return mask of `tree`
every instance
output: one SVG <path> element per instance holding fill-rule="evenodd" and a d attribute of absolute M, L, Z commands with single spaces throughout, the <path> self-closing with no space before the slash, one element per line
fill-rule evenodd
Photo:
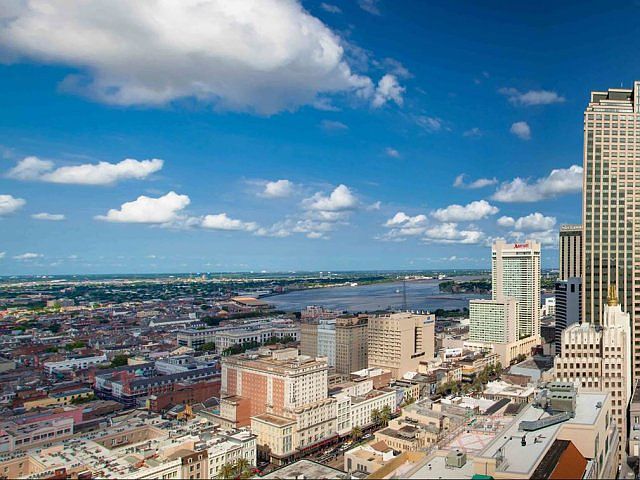
<path fill-rule="evenodd" d="M 230 463 L 225 463 L 219 468 L 217 476 L 218 479 L 229 479 L 234 477 L 235 476 L 235 472 L 236 470 L 234 465 Z"/>
<path fill-rule="evenodd" d="M 68 351 L 71 351 L 76 349 L 83 348 L 87 345 L 84 341 L 75 341 L 65 345 L 65 349 Z"/>
<path fill-rule="evenodd" d="M 351 437 L 354 442 L 355 442 L 361 439 L 363 435 L 362 429 L 358 426 L 354 426 L 351 431 Z"/>
<path fill-rule="evenodd" d="M 208 342 L 206 343 L 205 343 L 198 348 L 199 351 L 207 352 L 211 352 L 215 351 L 215 343 L 213 342 Z"/>
<path fill-rule="evenodd" d="M 251 477 L 250 464 L 248 460 L 243 457 L 237 459 L 235 465 L 236 475 L 242 479 Z"/>
<path fill-rule="evenodd" d="M 381 422 L 385 427 L 387 426 L 391 416 L 392 411 L 389 405 L 385 405 L 382 409 L 380 413 L 380 418 Z"/>
<path fill-rule="evenodd" d="M 375 408 L 374 408 L 371 413 L 371 419 L 372 423 L 377 424 L 380 422 L 381 417 L 381 413 L 379 409 Z"/>
<path fill-rule="evenodd" d="M 128 360 L 129 356 L 125 354 L 119 354 L 115 355 L 111 362 L 111 368 L 115 368 L 128 365 Z"/>

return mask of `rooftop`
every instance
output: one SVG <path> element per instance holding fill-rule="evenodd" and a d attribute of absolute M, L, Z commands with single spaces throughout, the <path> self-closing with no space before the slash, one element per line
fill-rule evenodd
<path fill-rule="evenodd" d="M 320 464 L 309 460 L 303 459 L 278 469 L 262 477 L 272 479 L 346 479 L 350 476 L 343 471 Z"/>

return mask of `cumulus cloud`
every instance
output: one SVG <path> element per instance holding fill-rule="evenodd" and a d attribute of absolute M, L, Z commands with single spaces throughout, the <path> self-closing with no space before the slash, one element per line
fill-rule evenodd
<path fill-rule="evenodd" d="M 514 231 L 510 233 L 510 237 L 515 241 L 519 242 L 527 240 L 535 240 L 541 243 L 542 245 L 550 247 L 558 247 L 558 232 L 555 230 L 544 230 L 546 231 L 528 232 L 526 233 L 518 231 Z"/>
<path fill-rule="evenodd" d="M 0 259 L 2 259 L 6 256 L 6 252 L 2 251 L 0 251 Z"/>
<path fill-rule="evenodd" d="M 396 241 L 403 240 L 405 237 L 418 236 L 423 234 L 427 228 L 428 222 L 426 215 L 420 214 L 413 216 L 407 215 L 405 212 L 399 211 L 391 218 L 386 221 L 383 226 L 391 230 L 377 238 L 383 240 L 389 240 Z"/>
<path fill-rule="evenodd" d="M 102 161 L 96 164 L 86 164 L 54 168 L 54 163 L 50 161 L 31 156 L 19 161 L 16 166 L 7 172 L 7 177 L 20 180 L 30 180 L 64 184 L 95 185 L 111 185 L 119 181 L 129 179 L 144 179 L 162 169 L 164 162 L 159 159 L 144 160 L 126 159 L 114 164 Z"/>
<path fill-rule="evenodd" d="M 552 229 L 556 223 L 556 217 L 546 216 L 538 212 L 536 212 L 520 218 L 514 223 L 516 230 L 535 231 L 546 231 Z"/>
<path fill-rule="evenodd" d="M 406 89 L 399 84 L 396 76 L 392 74 L 385 74 L 379 81 L 374 93 L 372 101 L 372 106 L 376 108 L 381 107 L 391 100 L 400 106 L 403 104 L 403 98 L 402 96 Z"/>
<path fill-rule="evenodd" d="M 26 253 L 14 256 L 13 258 L 17 260 L 24 261 L 33 260 L 44 257 L 43 256 L 43 255 L 39 253 L 28 252 Z"/>
<path fill-rule="evenodd" d="M 438 220 L 444 222 L 449 222 L 472 221 L 479 220 L 498 213 L 499 209 L 484 200 L 472 202 L 464 206 L 455 204 L 449 206 L 445 208 L 439 209 L 433 212 L 432 216 Z"/>
<path fill-rule="evenodd" d="M 523 140 L 529 140 L 531 137 L 531 130 L 529 125 L 524 121 L 519 121 L 512 124 L 510 128 L 510 132 L 519 138 Z"/>
<path fill-rule="evenodd" d="M 449 243 L 472 244 L 479 243 L 484 238 L 484 234 L 482 231 L 473 229 L 463 230 L 459 230 L 457 224 L 452 222 L 448 222 L 446 223 L 438 224 L 426 230 L 423 239 L 429 243 Z"/>
<path fill-rule="evenodd" d="M 475 189 L 483 188 L 489 186 L 497 184 L 498 182 L 496 178 L 480 178 L 470 182 L 465 181 L 466 174 L 462 173 L 456 177 L 454 181 L 453 186 L 458 188 Z"/>
<path fill-rule="evenodd" d="M 385 150 L 386 155 L 393 158 L 400 158 L 401 156 L 398 150 L 395 149 L 390 147 L 387 147 Z"/>
<path fill-rule="evenodd" d="M 355 209 L 358 205 L 358 201 L 356 197 L 346 185 L 342 184 L 334 189 L 331 194 L 327 196 L 319 192 L 313 196 L 304 200 L 303 205 L 305 209 L 320 212 L 340 212 Z"/>
<path fill-rule="evenodd" d="M 267 198 L 284 198 L 288 197 L 292 195 L 294 191 L 294 183 L 286 179 L 281 179 L 276 181 L 270 181 L 265 184 L 264 189 L 261 193 L 260 196 Z"/>
<path fill-rule="evenodd" d="M 513 217 L 507 216 L 502 216 L 497 220 L 497 224 L 502 227 L 509 228 L 513 227 L 515 224 L 515 220 Z"/>
<path fill-rule="evenodd" d="M 255 231 L 260 227 L 254 222 L 246 222 L 228 217 L 226 213 L 221 213 L 219 214 L 211 214 L 204 216 L 201 223 L 201 227 L 206 229 L 230 231 Z"/>
<path fill-rule="evenodd" d="M 534 202 L 566 194 L 580 192 L 582 188 L 582 182 L 583 168 L 577 165 L 573 165 L 566 169 L 555 169 L 546 177 L 541 178 L 532 181 L 518 177 L 510 181 L 502 183 L 491 199 L 503 202 Z"/>
<path fill-rule="evenodd" d="M 66 219 L 65 215 L 63 214 L 56 214 L 46 213 L 45 212 L 41 213 L 31 214 L 31 218 L 38 220 L 53 221 L 62 221 Z"/>
<path fill-rule="evenodd" d="M 81 73 L 66 78 L 62 87 L 106 103 L 120 105 L 161 105 L 184 98 L 192 98 L 211 103 L 220 108 L 269 114 L 315 102 L 323 94 L 353 92 L 368 99 L 373 92 L 373 83 L 370 78 L 354 73 L 346 60 L 341 40 L 325 24 L 307 12 L 297 0 L 186 0 L 175 2 L 112 0 L 108 2 L 93 0 L 82 2 L 70 9 L 64 0 L 42 0 L 38 2 L 20 2 L 0 25 L 0 43 L 6 55 L 77 68 Z"/>
<path fill-rule="evenodd" d="M 15 212 L 21 208 L 26 204 L 25 200 L 21 198 L 17 198 L 7 194 L 0 194 L 0 216 L 10 214 Z"/>
<path fill-rule="evenodd" d="M 525 92 L 521 92 L 514 88 L 500 88 L 499 92 L 507 97 L 510 102 L 515 105 L 529 106 L 540 105 L 544 105 L 564 102 L 565 98 L 554 91 L 540 90 L 532 90 Z"/>
<path fill-rule="evenodd" d="M 95 216 L 95 218 L 103 221 L 123 223 L 164 224 L 166 224 L 179 219 L 179 213 L 190 204 L 190 198 L 186 195 L 180 195 L 172 191 L 158 198 L 153 198 L 142 195 L 133 201 L 122 204 L 120 209 L 110 209 L 106 215 Z"/>

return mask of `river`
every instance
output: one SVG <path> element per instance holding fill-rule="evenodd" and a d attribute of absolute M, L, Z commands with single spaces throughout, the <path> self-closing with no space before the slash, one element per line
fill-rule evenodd
<path fill-rule="evenodd" d="M 403 282 L 392 282 L 379 284 L 308 289 L 272 296 L 265 299 L 277 309 L 285 311 L 299 311 L 310 305 L 315 305 L 342 311 L 360 312 L 391 309 L 398 310 L 403 308 Z M 406 282 L 407 309 L 412 310 L 461 309 L 468 306 L 469 300 L 475 298 L 489 298 L 489 295 L 469 294 L 449 294 L 440 292 L 438 285 L 442 280 L 418 280 Z M 460 277 L 455 280 L 467 280 Z"/>

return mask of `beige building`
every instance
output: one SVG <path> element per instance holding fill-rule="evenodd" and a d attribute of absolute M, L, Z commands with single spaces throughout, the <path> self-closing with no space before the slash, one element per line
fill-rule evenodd
<path fill-rule="evenodd" d="M 368 364 L 368 317 L 364 316 L 355 316 L 357 317 L 336 318 L 336 341 L 335 350 L 336 362 L 335 367 L 338 374 L 348 375 L 353 372 L 367 368 Z"/>
<path fill-rule="evenodd" d="M 394 450 L 383 442 L 379 441 L 369 444 L 361 445 L 353 449 L 346 451 L 344 455 L 344 470 L 349 473 L 356 472 L 371 475 L 375 473 L 383 467 L 391 462 L 395 457 Z"/>
<path fill-rule="evenodd" d="M 300 354 L 309 356 L 314 358 L 318 356 L 318 322 L 314 320 L 306 320 L 301 323 L 300 328 Z"/>
<path fill-rule="evenodd" d="M 507 243 L 502 240 L 497 240 L 492 247 L 492 300 L 500 300 L 506 298 L 513 298 L 518 302 L 517 327 L 517 339 L 540 335 L 540 254 L 541 250 L 540 243 L 530 239 L 519 243 Z"/>
<path fill-rule="evenodd" d="M 417 314 L 404 312 L 370 317 L 369 321 L 368 348 L 368 358 L 369 368 L 380 368 L 390 370 L 395 378 L 401 378 L 407 372 L 412 371 L 417 372 L 420 362 L 432 359 L 435 354 L 435 314 Z"/>
<path fill-rule="evenodd" d="M 634 333 L 634 375 L 640 374 L 640 324 L 640 278 L 637 273 L 640 262 L 640 246 L 636 240 L 640 234 L 640 218 L 637 214 L 640 204 L 640 81 L 635 81 L 632 89 L 613 88 L 606 91 L 593 91 L 584 114 L 584 148 L 583 203 L 584 246 L 583 259 L 584 270 L 583 289 L 583 318 L 586 322 L 600 324 L 606 303 L 608 286 L 612 283 L 616 285 L 622 310 L 630 314 Z"/>
<path fill-rule="evenodd" d="M 498 343 L 504 344 L 515 342 L 518 338 L 517 326 L 518 304 L 515 298 L 505 298 L 501 299 L 482 299 L 470 300 L 469 305 L 469 314 L 470 318 L 469 329 L 469 340 L 477 342 Z"/>
<path fill-rule="evenodd" d="M 558 280 L 568 280 L 571 278 L 578 278 L 582 276 L 582 225 L 567 225 L 560 225 L 559 240 L 559 275 Z"/>
<path fill-rule="evenodd" d="M 611 412 L 617 423 L 621 438 L 620 444 L 621 450 L 627 446 L 627 408 L 631 399 L 632 388 L 631 371 L 631 340 L 629 315 L 623 312 L 617 302 L 615 287 L 611 288 L 608 303 L 604 308 L 601 328 L 588 323 L 575 324 L 565 329 L 562 335 L 562 346 L 561 355 L 555 359 L 556 380 L 575 383 L 585 390 L 609 392 L 611 396 Z"/>

